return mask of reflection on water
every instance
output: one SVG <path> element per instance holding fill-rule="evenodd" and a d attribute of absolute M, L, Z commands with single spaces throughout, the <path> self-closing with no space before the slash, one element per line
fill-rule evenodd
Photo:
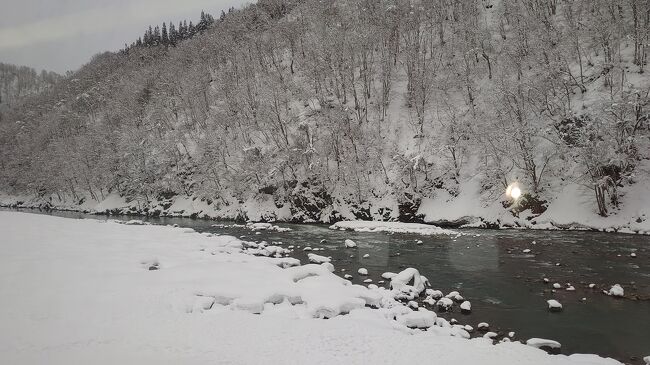
<path fill-rule="evenodd" d="M 499 247 L 494 237 L 484 237 L 475 237 L 475 243 L 470 244 L 462 248 L 454 250 L 447 250 L 447 261 L 457 270 L 474 272 L 478 274 L 482 274 L 488 272 L 494 272 L 499 270 Z"/>
<path fill-rule="evenodd" d="M 603 295 L 601 291 L 616 283 L 623 285 L 627 297 L 645 299 L 650 298 L 650 236 L 587 232 L 500 230 L 462 230 L 462 236 L 423 237 L 411 234 L 392 234 L 333 231 L 324 225 L 278 224 L 293 229 L 288 232 L 261 231 L 259 235 L 243 227 L 233 227 L 231 223 L 179 218 L 152 218 L 147 220 L 155 224 L 176 224 L 197 230 L 230 235 L 256 241 L 282 241 L 284 246 L 299 246 L 292 255 L 306 264 L 308 256 L 303 247 L 324 248 L 318 254 L 331 257 L 338 274 L 353 274 L 352 282 L 362 284 L 366 277 L 379 284 L 383 271 L 397 272 L 407 267 L 415 267 L 430 280 L 433 288 L 447 292 L 457 290 L 472 303 L 473 312 L 469 315 L 460 314 L 458 309 L 444 316 L 475 327 L 478 322 L 489 322 L 493 331 L 516 331 L 516 339 L 525 340 L 531 337 L 551 338 L 563 344 L 562 353 L 594 353 L 614 357 L 629 363 L 640 363 L 639 359 L 631 361 L 630 356 L 647 356 L 650 352 L 650 333 L 647 328 L 650 323 L 650 300 L 619 300 Z M 548 313 L 545 301 L 553 297 L 563 303 L 564 311 L 560 313 Z M 102 216 L 91 216 L 79 213 L 58 212 L 54 215 L 76 218 L 108 219 Z M 554 282 L 573 285 L 577 291 L 571 292 L 561 289 L 554 293 L 551 286 Z M 347 237 L 358 244 L 357 248 L 345 248 L 343 242 Z M 368 277 L 356 274 L 361 266 L 369 270 Z M 596 283 L 598 290 L 588 289 L 588 283 Z M 216 223 L 223 223 L 226 227 L 212 227 Z M 549 284 L 542 283 L 545 276 L 551 280 Z M 629 257 L 633 251 L 638 258 Z"/>

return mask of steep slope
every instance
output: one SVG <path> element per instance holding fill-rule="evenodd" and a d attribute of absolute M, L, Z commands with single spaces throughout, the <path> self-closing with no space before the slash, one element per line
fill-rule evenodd
<path fill-rule="evenodd" d="M 110 196 L 110 204 L 98 205 L 155 214 L 191 214 L 272 220 L 329 221 L 344 219 L 370 219 L 508 225 L 615 227 L 644 231 L 648 222 L 644 195 L 648 188 L 649 129 L 648 116 L 650 81 L 646 74 L 648 27 L 643 3 L 619 1 L 527 2 L 513 1 L 449 1 L 442 3 L 396 0 L 381 1 L 349 0 L 328 2 L 267 0 L 227 14 L 201 33 L 175 46 L 132 46 L 120 53 L 100 55 L 48 93 L 36 96 L 9 117 L 22 123 L 2 123 L 0 184 L 6 193 L 33 203 L 93 208 Z M 517 183 L 524 194 L 515 200 L 503 194 L 510 183 Z"/>

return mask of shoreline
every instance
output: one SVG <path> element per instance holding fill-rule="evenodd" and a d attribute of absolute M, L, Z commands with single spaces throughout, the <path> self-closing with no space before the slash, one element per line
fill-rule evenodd
<path fill-rule="evenodd" d="M 119 209 L 100 211 L 78 207 L 50 206 L 42 207 L 43 203 L 39 204 L 8 204 L 0 201 L 0 208 L 20 210 L 36 210 L 47 213 L 51 211 L 80 213 L 99 216 L 114 217 L 166 218 L 182 218 L 195 220 L 235 222 L 235 223 L 258 222 L 278 223 L 331 225 L 344 220 L 328 222 L 304 220 L 285 220 L 281 219 L 269 220 L 248 220 L 230 216 L 216 216 L 206 214 L 200 215 L 200 211 L 189 214 L 170 214 L 166 212 L 159 214 L 151 214 L 147 211 Z M 360 220 L 358 221 L 376 222 L 417 223 L 447 229 L 469 229 L 492 230 L 522 230 L 551 231 L 577 231 L 642 235 L 650 235 L 650 231 L 634 231 L 624 227 L 615 227 L 601 228 L 591 227 L 580 223 L 566 224 L 561 225 L 550 223 L 537 226 L 533 225 L 526 226 L 516 225 L 498 225 L 485 222 L 482 217 L 467 217 L 481 222 L 481 224 L 454 224 L 435 222 L 429 222 L 422 220 L 408 222 L 399 221 Z"/>
<path fill-rule="evenodd" d="M 16 255 L 41 257 L 50 264 L 44 265 L 38 260 L 30 270 L 20 266 L 25 273 L 35 272 L 21 281 L 21 286 L 42 286 L 42 279 L 55 277 L 54 282 L 82 279 L 88 288 L 95 288 L 94 279 L 108 280 L 110 290 L 101 293 L 73 291 L 54 294 L 67 305 L 60 307 L 76 313 L 74 325 L 80 329 L 87 328 L 89 318 L 98 319 L 97 312 L 109 311 L 111 320 L 92 322 L 94 326 L 111 329 L 110 333 L 118 333 L 133 320 L 133 310 L 145 333 L 153 324 L 167 324 L 206 336 L 206 332 L 195 330 L 216 325 L 234 329 L 244 325 L 266 327 L 265 333 L 275 333 L 274 338 L 288 338 L 289 334 L 277 330 L 277 324 L 291 322 L 292 329 L 306 327 L 299 337 L 311 338 L 305 345 L 323 344 L 315 347 L 328 353 L 339 354 L 340 346 L 328 347 L 331 338 L 341 339 L 343 327 L 351 331 L 344 338 L 346 343 L 366 333 L 369 328 L 383 333 L 371 342 L 384 357 L 395 353 L 391 350 L 379 351 L 398 340 L 402 347 L 418 344 L 418 352 L 406 352 L 423 359 L 434 355 L 446 357 L 449 362 L 473 362 L 486 356 L 493 357 L 493 363 L 567 364 L 575 362 L 583 364 L 618 364 L 618 360 L 597 355 L 550 355 L 514 340 L 508 343 L 485 338 L 482 332 L 477 337 L 467 338 L 460 325 L 450 326 L 447 321 L 429 311 L 412 311 L 403 303 L 394 311 L 391 306 L 368 309 L 368 299 L 377 304 L 388 292 L 346 284 L 331 273 L 331 264 L 308 264 L 292 268 L 277 268 L 279 264 L 293 264 L 290 258 L 257 257 L 256 249 L 231 236 L 208 235 L 187 229 L 162 226 L 117 225 L 87 221 L 60 221 L 55 217 L 13 217 L 5 214 L 8 237 L 7 246 Z M 32 347 L 32 356 L 46 356 L 42 349 L 59 341 L 55 335 L 59 322 L 35 301 L 17 296 L 13 302 L 21 308 L 31 302 L 46 318 L 39 325 L 48 335 Z M 114 345 L 89 331 L 89 345 L 82 348 L 58 346 L 58 355 L 62 358 L 87 352 L 92 354 L 99 350 L 109 351 Z M 320 316 L 323 306 L 343 312 L 328 321 L 309 320 Z M 138 346 L 127 346 L 121 354 L 125 359 L 139 357 Z M 257 277 L 269 278 L 273 291 L 258 288 Z M 301 301 L 276 303 L 278 294 L 289 299 L 300 294 Z M 174 336 L 160 340 L 158 346 L 178 345 Z M 94 272 L 98 267 L 107 273 L 101 276 L 78 275 L 79 272 Z M 432 342 L 448 349 L 441 354 L 430 348 Z M 54 267 L 60 268 L 46 276 L 40 275 L 37 269 L 50 269 Z M 248 338 L 249 332 L 236 331 L 238 342 Z M 35 222 L 39 223 L 39 232 L 22 229 Z M 187 341 L 200 353 L 203 341 Z M 183 290 L 171 289 L 167 283 L 173 278 Z M 320 294 L 325 289 L 335 299 L 336 305 Z M 43 240 L 42 232 L 57 231 L 63 227 L 60 235 L 46 234 L 47 240 Z M 426 326 L 429 331 L 405 329 L 410 326 Z M 221 339 L 220 331 L 209 334 L 208 339 Z M 292 313 L 291 319 L 275 316 L 281 313 Z M 212 348 L 221 341 L 204 341 Z M 243 352 L 236 350 L 228 356 L 241 356 Z M 7 352 L 8 356 L 20 358 L 21 354 Z M 301 280 L 310 281 L 310 285 L 302 286 Z M 319 336 L 303 337 L 315 331 Z M 314 291 L 312 285 L 316 285 L 321 289 Z M 84 257 L 79 258 L 80 246 Z M 147 306 L 138 305 L 144 300 Z"/>

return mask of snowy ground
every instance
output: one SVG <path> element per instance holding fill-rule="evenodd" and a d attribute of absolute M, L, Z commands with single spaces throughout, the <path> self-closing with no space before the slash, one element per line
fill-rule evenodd
<path fill-rule="evenodd" d="M 230 364 L 293 363 L 349 364 L 376 363 L 380 364 L 437 362 L 447 364 L 620 364 L 613 360 L 590 355 L 550 355 L 539 349 L 514 342 L 495 345 L 483 338 L 466 340 L 451 326 L 434 326 L 425 332 L 406 328 L 403 324 L 418 323 L 429 326 L 435 312 L 413 311 L 392 301 L 389 291 L 354 285 L 330 273 L 331 264 L 282 267 L 295 264 L 294 259 L 251 256 L 242 252 L 255 246 L 232 237 L 199 234 L 190 229 L 70 219 L 13 212 L 0 212 L 0 341 L 0 364 L 125 364 L 150 362 L 160 364 L 226 363 Z M 281 250 L 258 247 L 254 251 L 280 256 Z M 367 304 L 378 305 L 380 309 L 370 309 Z"/>

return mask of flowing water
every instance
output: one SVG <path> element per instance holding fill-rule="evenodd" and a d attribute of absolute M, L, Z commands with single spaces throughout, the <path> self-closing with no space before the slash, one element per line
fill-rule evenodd
<path fill-rule="evenodd" d="M 304 246 L 325 249 L 314 253 L 331 257 L 338 275 L 351 274 L 353 283 L 368 285 L 364 280 L 370 278 L 376 284 L 388 287 L 388 283 L 380 283 L 383 271 L 398 272 L 407 267 L 414 267 L 429 279 L 433 288 L 447 293 L 455 289 L 472 304 L 472 314 L 460 314 L 458 306 L 450 313 L 440 314 L 446 318 L 476 327 L 479 322 L 489 322 L 490 330 L 504 334 L 514 330 L 516 340 L 538 337 L 556 340 L 562 344 L 562 353 L 594 353 L 615 358 L 626 363 L 641 364 L 641 357 L 650 355 L 650 236 L 576 231 L 486 230 L 460 229 L 461 236 L 423 236 L 412 234 L 367 233 L 330 230 L 327 225 L 309 224 L 277 224 L 293 230 L 286 232 L 261 231 L 257 233 L 232 223 L 182 218 L 143 218 L 153 224 L 177 224 L 197 231 L 232 235 L 250 241 L 282 242 L 283 247 L 296 246 L 292 255 L 304 263 L 308 262 Z M 613 298 L 601 293 L 617 283 L 625 289 L 626 299 Z M 75 218 L 108 219 L 108 217 L 67 212 L 52 212 L 53 215 Z M 550 313 L 547 309 L 546 299 L 555 298 L 565 306 L 561 313 Z M 354 240 L 359 247 L 344 248 L 343 241 L 348 238 Z M 358 275 L 357 270 L 362 267 L 368 270 L 369 276 Z M 554 291 L 552 285 L 559 282 L 564 288 Z M 568 283 L 575 287 L 575 291 L 564 290 Z M 587 288 L 590 283 L 597 284 L 595 289 Z M 125 217 L 110 217 L 110 219 L 132 219 Z M 551 283 L 544 283 L 543 278 L 548 278 Z"/>

